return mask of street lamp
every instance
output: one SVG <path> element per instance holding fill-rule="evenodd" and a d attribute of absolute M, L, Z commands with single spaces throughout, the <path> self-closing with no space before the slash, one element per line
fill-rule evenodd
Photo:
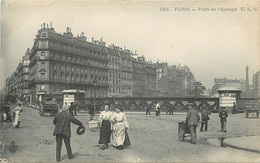
<path fill-rule="evenodd" d="M 94 108 L 96 111 L 96 89 L 97 81 L 95 80 L 93 81 L 94 89 Z"/>

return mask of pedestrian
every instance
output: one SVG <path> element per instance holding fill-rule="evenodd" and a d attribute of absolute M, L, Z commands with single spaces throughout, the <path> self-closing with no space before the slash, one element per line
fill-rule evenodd
<path fill-rule="evenodd" d="M 23 110 L 22 111 L 21 104 L 20 102 L 19 102 L 17 107 L 14 108 L 13 113 L 14 118 L 13 127 L 15 128 L 19 128 L 21 123 L 20 114 Z"/>
<path fill-rule="evenodd" d="M 101 144 L 101 149 L 103 150 L 107 148 L 108 148 L 108 143 L 110 143 L 111 131 L 111 124 L 110 120 L 112 116 L 112 112 L 109 111 L 109 107 L 108 104 L 106 104 L 104 109 L 105 110 L 101 112 L 99 118 L 100 134 L 100 138 L 98 143 Z"/>
<path fill-rule="evenodd" d="M 233 110 L 232 108 L 232 114 L 237 114 L 238 113 L 237 106 L 235 102 L 233 102 L 233 108 L 232 106 Z"/>
<path fill-rule="evenodd" d="M 73 111 L 75 116 L 77 116 L 77 112 L 78 106 L 77 108 L 77 103 L 74 102 L 73 105 Z"/>
<path fill-rule="evenodd" d="M 145 106 L 146 111 L 146 115 L 149 115 L 147 114 L 151 115 L 150 110 L 151 109 L 147 106 Z"/>
<path fill-rule="evenodd" d="M 115 112 L 111 118 L 112 125 L 111 127 L 112 129 L 111 140 L 114 147 L 120 150 L 123 149 L 124 146 L 128 146 L 131 145 L 130 140 L 128 135 L 127 130 L 129 127 L 129 125 L 126 118 L 125 113 L 124 113 L 117 107 L 116 106 Z"/>
<path fill-rule="evenodd" d="M 73 156 L 70 143 L 71 133 L 71 128 L 70 124 L 71 122 L 78 125 L 78 126 L 82 126 L 82 123 L 69 113 L 67 112 L 68 108 L 69 107 L 63 106 L 60 111 L 60 112 L 56 114 L 54 119 L 53 122 L 54 126 L 55 124 L 55 128 L 53 134 L 55 137 L 56 135 L 56 161 L 59 162 L 60 162 L 61 151 L 62 143 L 62 139 L 64 139 L 64 141 L 67 151 L 68 159 L 73 159 L 74 156 Z"/>
<path fill-rule="evenodd" d="M 205 126 L 205 130 L 207 133 L 208 125 L 208 120 L 210 120 L 209 115 L 211 114 L 207 109 L 206 107 L 203 107 L 201 111 L 201 123 L 202 121 L 200 131 L 203 132 L 204 124 Z"/>
<path fill-rule="evenodd" d="M 10 110 L 9 104 L 7 102 L 3 102 L 2 105 L 2 110 L 3 108 L 2 113 L 3 111 L 2 120 L 0 121 L 6 121 L 4 122 L 11 121 L 12 121 Z"/>
<path fill-rule="evenodd" d="M 166 115 L 169 113 L 170 116 L 170 105 L 168 103 L 166 106 Z"/>
<path fill-rule="evenodd" d="M 155 106 L 156 116 L 160 116 L 160 105 L 158 101 Z"/>
<path fill-rule="evenodd" d="M 90 120 L 93 120 L 95 115 L 95 110 L 94 101 L 92 101 L 89 106 L 89 108 Z"/>
<path fill-rule="evenodd" d="M 73 109 L 74 105 L 73 107 L 73 102 L 69 103 L 71 104 L 69 107 L 69 113 L 73 116 L 74 116 L 73 113 L 74 107 Z"/>
<path fill-rule="evenodd" d="M 174 107 L 172 105 L 170 108 L 170 113 L 168 114 L 173 115 L 173 113 Z"/>
<path fill-rule="evenodd" d="M 196 130 L 198 123 L 200 119 L 200 117 L 198 113 L 194 108 L 192 105 L 193 104 L 188 104 L 188 109 L 189 109 L 186 116 L 186 123 L 190 131 L 191 137 L 191 143 L 193 144 L 197 144 L 197 139 Z"/>
<path fill-rule="evenodd" d="M 223 132 L 227 132 L 226 125 L 228 114 L 225 107 L 222 107 L 222 109 L 219 114 L 221 126 L 221 131 Z"/>

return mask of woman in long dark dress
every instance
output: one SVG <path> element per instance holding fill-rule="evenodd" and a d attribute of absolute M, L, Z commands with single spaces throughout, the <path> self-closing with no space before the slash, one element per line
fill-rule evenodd
<path fill-rule="evenodd" d="M 110 143 L 111 130 L 111 126 L 110 119 L 112 116 L 112 112 L 109 111 L 109 106 L 107 105 L 105 105 L 105 110 L 101 112 L 99 119 L 100 129 L 100 135 L 99 144 L 101 144 L 101 149 L 103 150 L 107 148 L 108 148 L 108 143 Z"/>

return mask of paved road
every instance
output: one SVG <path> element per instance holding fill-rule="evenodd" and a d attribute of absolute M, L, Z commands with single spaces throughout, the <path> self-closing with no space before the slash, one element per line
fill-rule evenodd
<path fill-rule="evenodd" d="M 121 151 L 110 146 L 107 150 L 101 150 L 97 143 L 99 138 L 99 129 L 88 129 L 87 123 L 89 120 L 89 116 L 79 116 L 75 117 L 83 122 L 87 129 L 84 135 L 79 136 L 75 133 L 77 126 L 72 125 L 72 138 L 71 140 L 72 150 L 76 158 L 68 161 L 66 153 L 65 146 L 63 143 L 62 156 L 63 162 L 77 162 L 96 161 L 100 162 L 109 161 L 109 162 L 120 161 L 136 162 L 141 161 L 212 161 L 210 162 L 231 161 L 260 161 L 259 154 L 251 152 L 236 149 L 220 147 L 220 144 L 210 144 L 210 139 L 239 137 L 240 136 L 260 135 L 260 119 L 249 119 L 245 118 L 244 114 L 232 115 L 229 116 L 227 125 L 228 133 L 224 133 L 220 132 L 220 122 L 217 114 L 211 114 L 208 132 L 198 132 L 198 145 L 193 145 L 189 143 L 190 136 L 183 142 L 178 142 L 178 137 L 177 133 L 178 129 L 177 122 L 185 119 L 185 114 L 179 114 L 171 116 L 164 113 L 158 118 L 153 115 L 149 116 L 139 113 L 126 113 L 130 127 L 128 131 L 132 146 Z M 0 123 L 1 134 L 0 141 L 4 142 L 5 148 L 3 154 L 3 158 L 7 158 L 13 162 L 55 162 L 55 137 L 51 136 L 55 125 L 52 124 L 53 118 L 48 116 L 40 117 L 37 110 L 30 108 L 24 108 L 24 112 L 22 112 L 22 127 L 18 129 L 13 129 L 10 123 Z M 14 153 L 9 152 L 8 148 L 13 140 L 18 147 L 17 151 Z"/>

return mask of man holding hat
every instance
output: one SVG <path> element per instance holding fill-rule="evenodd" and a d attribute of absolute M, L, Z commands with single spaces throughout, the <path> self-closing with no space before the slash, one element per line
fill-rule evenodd
<path fill-rule="evenodd" d="M 197 111 L 193 108 L 193 104 L 188 104 L 188 109 L 189 109 L 186 116 L 186 123 L 189 128 L 191 136 L 191 142 L 192 144 L 196 144 L 197 142 L 196 134 L 196 130 L 198 123 L 200 119 L 200 117 Z"/>
<path fill-rule="evenodd" d="M 71 122 L 78 125 L 78 126 L 82 126 L 82 123 L 73 116 L 67 112 L 68 108 L 69 107 L 63 106 L 60 111 L 60 112 L 56 114 L 54 119 L 53 122 L 55 126 L 55 131 L 54 129 L 53 135 L 56 136 L 56 161 L 59 162 L 60 162 L 61 149 L 62 145 L 62 139 L 64 139 L 64 141 L 67 151 L 68 158 L 71 159 L 75 156 L 72 155 L 71 144 L 70 146 L 71 129 L 70 124 Z"/>

